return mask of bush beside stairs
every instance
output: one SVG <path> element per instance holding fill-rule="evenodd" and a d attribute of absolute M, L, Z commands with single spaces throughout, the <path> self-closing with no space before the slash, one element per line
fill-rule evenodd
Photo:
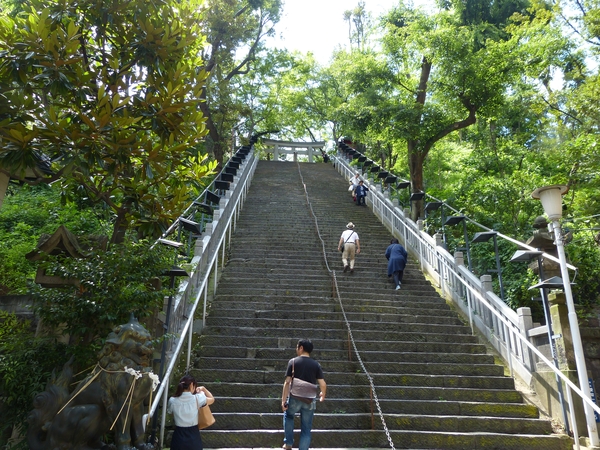
<path fill-rule="evenodd" d="M 354 354 L 337 298 L 332 298 L 332 278 L 325 264 L 322 245 L 306 200 L 297 163 L 260 161 L 233 236 L 229 257 L 210 308 L 206 326 L 200 338 L 192 374 L 217 397 L 212 409 L 217 423 L 202 433 L 205 448 L 280 448 L 283 442 L 282 417 L 280 400 L 287 361 L 295 355 L 295 345 L 299 338 L 310 338 L 315 346 L 312 356 L 322 364 L 328 386 L 326 401 L 317 404 L 311 448 L 390 448 L 368 380 Z M 539 419 L 538 410 L 525 402 L 502 366 L 494 364 L 494 359 L 424 277 L 413 260 L 408 264 L 401 291 L 388 280 L 384 252 L 392 236 L 368 208 L 355 206 L 347 190 L 348 184 L 330 164 L 299 164 L 323 241 L 329 266 L 336 272 L 340 293 L 358 351 L 376 387 L 376 395 L 395 448 L 426 449 L 571 449 L 573 444 L 569 436 L 552 434 L 551 422 Z M 354 223 L 362 245 L 354 273 L 342 273 L 341 254 L 336 249 L 339 237 L 349 220 Z"/>

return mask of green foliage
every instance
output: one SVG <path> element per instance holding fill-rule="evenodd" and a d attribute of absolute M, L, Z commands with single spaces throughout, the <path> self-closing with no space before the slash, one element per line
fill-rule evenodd
<path fill-rule="evenodd" d="M 137 229 L 143 234 L 157 233 L 161 225 L 177 216 L 182 207 L 196 195 L 192 184 L 215 169 L 198 152 L 197 148 L 206 133 L 205 120 L 199 108 L 207 72 L 199 69 L 204 40 L 199 28 L 201 2 L 195 0 L 154 2 L 139 0 L 123 2 L 69 1 L 60 2 L 35 0 L 14 18 L 0 12 L 0 169 L 25 182 L 28 169 L 50 164 L 53 174 L 36 173 L 35 183 L 59 180 L 68 199 L 83 197 L 94 203 L 102 203 L 112 212 L 113 228 L 112 242 L 120 242 L 128 228 L 151 222 L 156 226 Z"/>
<path fill-rule="evenodd" d="M 62 204 L 59 187 L 46 185 L 32 186 L 25 185 L 17 189 L 12 190 L 13 194 L 6 197 L 0 210 L 0 277 L 0 294 L 6 294 L 25 293 L 27 289 L 27 280 L 34 278 L 37 265 L 30 262 L 24 256 L 35 249 L 41 235 L 54 233 L 59 225 L 63 225 L 77 236 L 84 235 L 106 235 L 108 231 L 107 221 L 102 219 L 103 211 L 88 207 L 82 209 L 73 203 Z"/>
<path fill-rule="evenodd" d="M 238 92 L 239 85 L 253 82 L 249 80 L 258 73 L 259 78 L 264 73 L 268 78 L 269 64 L 257 60 L 268 59 L 262 51 L 265 37 L 274 34 L 274 24 L 278 22 L 283 0 L 206 0 L 206 7 L 199 25 L 208 37 L 208 43 L 200 53 L 202 60 L 200 65 L 207 73 L 206 87 L 202 94 L 203 101 L 199 106 L 206 120 L 208 135 L 203 147 L 221 164 L 230 143 L 232 129 L 239 128 L 240 133 L 245 132 L 248 137 L 258 131 L 257 125 L 263 121 L 249 110 L 248 93 L 248 89 Z M 253 95 L 258 93 L 256 89 L 251 89 L 251 100 L 256 101 Z"/>
<path fill-rule="evenodd" d="M 596 306 L 600 303 L 600 250 L 594 239 L 594 235 L 585 231 L 580 233 L 578 232 L 573 235 L 573 240 L 566 247 L 566 252 L 570 262 L 579 269 L 575 278 L 575 284 L 572 288 L 575 301 L 585 308 Z"/>
<path fill-rule="evenodd" d="M 56 339 L 47 337 L 41 338 L 34 337 L 30 322 L 20 322 L 14 314 L 0 310 L 0 395 L 3 399 L 0 409 L 2 413 L 2 420 L 0 424 L 0 436 L 16 427 L 22 431 L 26 425 L 27 414 L 31 411 L 33 398 L 39 392 L 45 389 L 46 383 L 54 370 L 62 365 L 70 356 L 71 350 L 68 346 L 58 343 Z M 27 448 L 24 442 L 18 447 L 10 446 L 6 448 Z"/>
<path fill-rule="evenodd" d="M 127 322 L 131 313 L 140 319 L 147 317 L 162 308 L 165 291 L 156 288 L 152 281 L 161 276 L 170 266 L 173 258 L 168 249 L 160 246 L 150 249 L 148 242 L 140 242 L 112 246 L 107 252 L 94 251 L 85 259 L 66 259 L 59 256 L 48 256 L 43 265 L 47 274 L 58 276 L 66 280 L 77 280 L 77 284 L 58 288 L 44 288 L 36 285 L 33 289 L 34 310 L 44 324 L 54 327 L 60 327 L 64 333 L 69 333 L 71 342 L 84 346 L 107 335 L 114 325 Z"/>

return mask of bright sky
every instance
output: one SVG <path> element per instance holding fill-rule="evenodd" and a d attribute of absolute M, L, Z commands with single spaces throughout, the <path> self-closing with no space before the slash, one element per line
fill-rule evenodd
<path fill-rule="evenodd" d="M 326 64 L 335 48 L 340 45 L 348 46 L 348 24 L 343 19 L 344 11 L 354 9 L 358 4 L 358 0 L 284 0 L 283 14 L 280 21 L 276 26 L 276 37 L 270 46 L 278 48 L 286 48 L 290 50 L 297 50 L 303 53 L 312 52 L 319 63 Z M 374 19 L 389 10 L 398 3 L 398 0 L 365 0 L 366 9 Z M 416 0 L 414 4 L 420 4 L 425 0 Z"/>

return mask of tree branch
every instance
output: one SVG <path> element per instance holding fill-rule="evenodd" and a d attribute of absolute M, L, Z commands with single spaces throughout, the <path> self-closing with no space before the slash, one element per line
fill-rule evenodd
<path fill-rule="evenodd" d="M 272 27 L 263 34 L 262 31 L 266 21 L 262 15 L 261 16 L 260 24 L 257 30 L 256 37 L 247 53 L 245 58 L 233 69 L 229 72 L 225 78 L 226 81 L 230 81 L 234 76 L 246 73 L 248 73 L 249 67 L 242 71 L 242 68 L 250 63 L 254 58 L 255 51 L 259 44 L 262 37 L 267 34 L 272 28 Z"/>
<path fill-rule="evenodd" d="M 478 107 L 470 103 L 469 99 L 462 97 L 461 101 L 469 113 L 465 119 L 451 123 L 451 124 L 441 130 L 425 142 L 422 152 L 426 155 L 435 143 L 451 133 L 458 130 L 463 129 L 475 123 L 476 123 L 476 114 Z"/>
<path fill-rule="evenodd" d="M 582 121 L 573 115 L 567 112 L 562 110 L 557 106 L 556 106 L 551 103 L 545 98 L 542 95 L 542 100 L 552 109 L 561 113 L 571 118 L 576 121 L 580 124 L 583 124 L 583 121 Z"/>

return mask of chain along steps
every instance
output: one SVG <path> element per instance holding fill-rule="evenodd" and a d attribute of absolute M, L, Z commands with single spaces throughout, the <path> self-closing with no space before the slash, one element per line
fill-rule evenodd
<path fill-rule="evenodd" d="M 328 386 L 326 401 L 317 404 L 311 447 L 318 448 L 387 448 L 391 446 L 378 413 L 378 402 L 395 448 L 428 449 L 572 449 L 572 441 L 568 436 L 552 434 L 551 422 L 539 419 L 538 409 L 524 402 L 512 379 L 504 376 L 504 367 L 494 364 L 494 359 L 423 276 L 414 260 L 408 264 L 401 291 L 395 291 L 387 276 L 387 265 L 384 252 L 392 236 L 368 208 L 355 206 L 347 190 L 347 183 L 330 164 L 300 164 L 302 179 L 296 163 L 260 161 L 232 240 L 230 257 L 223 271 L 196 354 L 193 375 L 217 397 L 212 409 L 217 423 L 202 433 L 205 448 L 280 448 L 283 442 L 282 417 L 280 401 L 286 363 L 294 355 L 298 338 L 310 338 L 315 346 L 312 356 L 322 364 Z M 337 242 L 348 221 L 355 223 L 361 246 L 354 273 L 343 273 Z M 375 386 L 376 398 L 372 398 L 370 383 L 355 355 L 337 298 L 332 298 L 332 278 L 324 261 L 324 249 L 330 269 L 335 270 L 343 307 L 350 323 L 352 337 Z M 305 182 L 312 208 L 318 220 L 318 231 L 306 200 L 302 178 Z"/>

